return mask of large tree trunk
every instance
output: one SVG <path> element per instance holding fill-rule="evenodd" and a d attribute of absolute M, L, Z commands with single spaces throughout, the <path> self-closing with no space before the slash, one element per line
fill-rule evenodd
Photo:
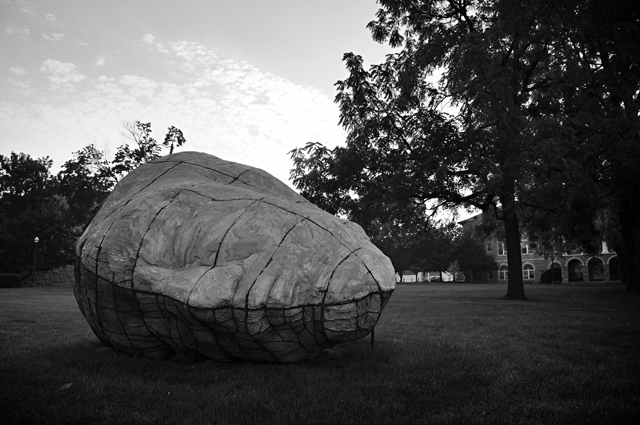
<path fill-rule="evenodd" d="M 626 196 L 622 196 L 619 201 L 619 214 L 620 228 L 622 236 L 622 247 L 621 252 L 616 251 L 620 259 L 622 283 L 627 284 L 627 291 L 640 292 L 640 188 L 633 184 L 631 189 L 625 192 Z"/>
<path fill-rule="evenodd" d="M 515 198 L 514 194 L 512 190 L 508 190 L 501 198 L 503 210 L 503 218 L 505 230 L 505 235 L 507 251 L 508 271 L 508 285 L 506 299 L 524 300 L 527 299 L 524 292 L 524 284 L 522 272 L 522 263 L 520 245 L 521 237 L 516 209 Z"/>

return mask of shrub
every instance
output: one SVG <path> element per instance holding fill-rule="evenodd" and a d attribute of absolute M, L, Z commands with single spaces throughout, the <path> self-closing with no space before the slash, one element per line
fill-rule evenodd
<path fill-rule="evenodd" d="M 561 269 L 557 268 L 553 268 L 547 270 L 542 273 L 541 278 L 541 284 L 561 283 L 562 281 Z"/>
<path fill-rule="evenodd" d="M 19 287 L 22 280 L 22 276 L 19 274 L 0 274 L 0 288 L 14 288 Z"/>

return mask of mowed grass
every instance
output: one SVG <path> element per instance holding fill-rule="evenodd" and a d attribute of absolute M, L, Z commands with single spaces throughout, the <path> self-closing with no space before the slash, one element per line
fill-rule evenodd
<path fill-rule="evenodd" d="M 183 363 L 139 358 L 119 353 L 101 345 L 78 310 L 71 290 L 34 288 L 0 289 L 0 423 L 77 424 L 403 424 L 440 423 L 611 424 L 640 423 L 640 295 L 628 293 L 618 284 L 527 285 L 528 301 L 507 301 L 499 299 L 506 291 L 504 285 L 440 284 L 399 285 L 383 313 L 375 334 L 375 351 L 371 351 L 369 337 L 328 350 L 312 362 L 285 365 L 246 363 Z"/>

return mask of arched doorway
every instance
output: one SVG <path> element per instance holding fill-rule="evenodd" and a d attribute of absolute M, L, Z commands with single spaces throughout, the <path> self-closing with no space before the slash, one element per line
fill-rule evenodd
<path fill-rule="evenodd" d="M 605 281 L 605 274 L 604 265 L 602 259 L 598 258 L 591 258 L 588 263 L 588 273 L 589 281 Z"/>
<path fill-rule="evenodd" d="M 569 282 L 583 282 L 583 264 L 579 260 L 573 259 L 568 262 Z"/>
<path fill-rule="evenodd" d="M 610 280 L 613 281 L 620 281 L 621 277 L 620 262 L 618 257 L 614 257 L 609 260 L 609 266 Z"/>

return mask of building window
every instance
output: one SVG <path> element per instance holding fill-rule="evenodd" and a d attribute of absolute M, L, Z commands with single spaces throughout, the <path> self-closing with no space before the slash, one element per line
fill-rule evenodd
<path fill-rule="evenodd" d="M 508 267 L 503 265 L 503 266 L 500 267 L 499 272 L 499 280 L 508 280 Z"/>
<path fill-rule="evenodd" d="M 529 252 L 529 247 L 527 243 L 525 242 L 521 242 L 520 244 L 521 250 L 521 254 L 528 254 Z"/>
<path fill-rule="evenodd" d="M 493 271 L 492 273 L 491 271 L 487 273 L 487 280 L 493 280 Z"/>
<path fill-rule="evenodd" d="M 504 243 L 498 243 L 498 255 L 506 255 L 507 252 L 506 247 Z"/>
<path fill-rule="evenodd" d="M 523 266 L 523 278 L 526 280 L 531 280 L 535 278 L 535 272 L 533 266 L 529 264 L 527 264 Z"/>
<path fill-rule="evenodd" d="M 487 243 L 486 246 L 486 251 L 488 252 L 492 252 L 492 248 L 491 243 Z"/>

